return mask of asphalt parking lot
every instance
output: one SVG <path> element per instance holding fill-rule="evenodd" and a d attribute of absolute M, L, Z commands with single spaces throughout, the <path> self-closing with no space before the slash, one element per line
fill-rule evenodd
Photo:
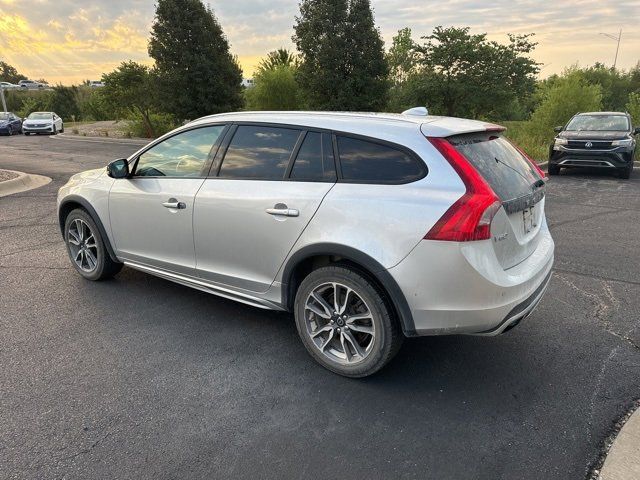
<path fill-rule="evenodd" d="M 0 167 L 53 177 L 46 187 L 0 199 L 0 479 L 152 478 L 157 479 L 219 478 L 464 479 L 585 479 L 615 424 L 640 394 L 640 171 L 627 181 L 595 172 L 562 174 L 548 184 L 547 214 L 556 244 L 556 269 L 549 290 L 535 313 L 514 330 L 497 338 L 444 337 L 409 339 L 395 360 L 375 377 L 352 381 L 323 370 L 306 354 L 289 314 L 267 312 L 212 296 L 125 268 L 114 280 L 100 283 L 85 282 L 69 265 L 55 215 L 56 191 L 72 174 L 130 154 L 139 147 L 134 142 L 61 137 L 0 137 Z"/>

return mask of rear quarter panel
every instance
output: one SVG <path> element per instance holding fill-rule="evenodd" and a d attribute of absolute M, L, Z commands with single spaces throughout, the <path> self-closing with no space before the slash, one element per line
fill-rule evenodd
<path fill-rule="evenodd" d="M 380 133 L 376 138 L 400 144 L 414 151 L 426 163 L 428 170 L 427 176 L 417 182 L 401 185 L 358 184 L 338 182 L 325 198 L 318 211 L 292 249 L 290 256 L 304 247 L 324 243 L 344 245 L 363 252 L 388 269 L 396 265 L 407 256 L 451 205 L 466 192 L 464 185 L 455 172 L 421 133 L 417 124 L 413 135 L 399 135 L 395 132 Z M 366 135 L 366 131 L 357 133 Z"/>

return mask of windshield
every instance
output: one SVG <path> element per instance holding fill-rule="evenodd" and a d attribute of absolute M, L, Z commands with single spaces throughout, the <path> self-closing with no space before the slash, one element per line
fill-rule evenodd
<path fill-rule="evenodd" d="M 28 116 L 28 119 L 34 119 L 39 120 L 50 119 L 52 118 L 52 114 L 50 113 L 36 112 L 32 113 Z"/>
<path fill-rule="evenodd" d="M 9 119 L 9 115 L 8 113 L 0 112 L 0 121 L 7 120 Z"/>
<path fill-rule="evenodd" d="M 569 123 L 566 128 L 567 131 L 629 131 L 629 123 L 627 117 L 622 115 L 577 115 Z"/>

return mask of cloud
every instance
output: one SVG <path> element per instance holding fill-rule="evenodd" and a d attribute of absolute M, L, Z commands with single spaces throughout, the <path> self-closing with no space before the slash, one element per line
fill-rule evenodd
<path fill-rule="evenodd" d="M 598 33 L 617 33 L 622 27 L 623 35 L 618 64 L 628 69 L 640 59 L 640 10 L 636 0 L 567 0 L 560 2 L 541 2 L 537 0 L 451 0 L 447 2 L 418 2 L 407 0 L 372 0 L 377 23 L 388 46 L 397 30 L 407 26 L 412 28 L 415 38 L 428 35 L 436 25 L 470 26 L 474 33 L 487 32 L 492 40 L 505 41 L 507 33 L 535 33 L 539 45 L 534 53 L 535 59 L 546 65 L 543 74 L 555 73 L 576 62 L 586 65 L 599 61 L 612 64 L 616 43 Z M 128 59 L 150 63 L 147 53 L 147 42 L 154 14 L 153 2 L 146 0 L 84 0 L 81 4 L 74 0 L 59 0 L 55 2 L 0 0 L 0 41 L 3 46 L 2 55 L 8 61 L 34 77 L 44 77 L 52 81 L 77 82 L 85 78 L 96 78 Z M 281 47 L 292 48 L 293 20 L 298 13 L 298 0 L 208 0 L 223 27 L 231 45 L 232 53 L 238 56 L 246 75 L 250 74 L 263 56 L 269 51 Z"/>

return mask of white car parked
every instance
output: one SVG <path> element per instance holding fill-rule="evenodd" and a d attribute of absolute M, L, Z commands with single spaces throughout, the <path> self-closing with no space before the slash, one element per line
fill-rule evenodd
<path fill-rule="evenodd" d="M 23 122 L 22 128 L 25 135 L 44 133 L 53 135 L 64 132 L 64 124 L 62 118 L 53 112 L 32 112 Z"/>
<path fill-rule="evenodd" d="M 21 86 L 8 82 L 3 82 L 5 81 L 1 82 L 0 83 L 0 88 L 7 90 L 19 89 L 20 87 Z"/>
<path fill-rule="evenodd" d="M 75 175 L 58 193 L 58 218 L 73 268 L 89 281 L 115 276 L 123 265 L 213 294 L 261 308 L 291 311 L 304 346 L 321 365 L 343 376 L 360 377 L 375 373 L 397 353 L 404 336 L 456 334 L 498 335 L 516 326 L 534 310 L 548 285 L 554 258 L 554 246 L 545 217 L 545 174 L 503 135 L 504 128 L 483 122 L 434 116 L 307 112 L 241 112 L 201 118 L 162 137 L 126 159 L 115 160 L 108 167 Z"/>
<path fill-rule="evenodd" d="M 38 82 L 30 80 L 20 80 L 18 84 L 19 87 L 25 89 L 42 89 L 46 87 L 47 86 L 43 83 Z"/>

